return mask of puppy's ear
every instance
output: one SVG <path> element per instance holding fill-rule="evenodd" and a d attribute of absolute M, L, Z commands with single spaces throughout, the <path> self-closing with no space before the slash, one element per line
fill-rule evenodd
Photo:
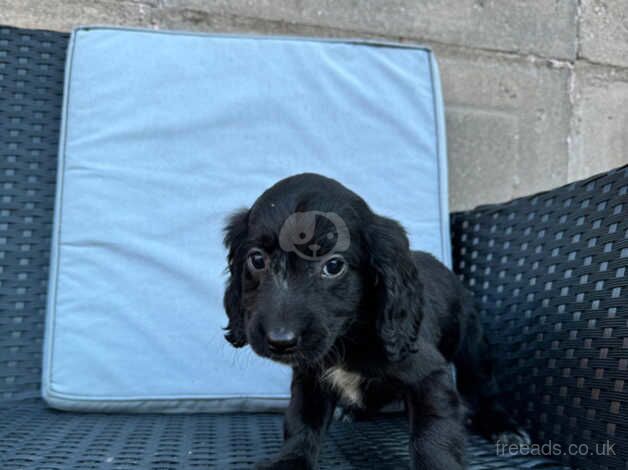
<path fill-rule="evenodd" d="M 371 270 L 373 274 L 377 298 L 377 328 L 385 350 L 389 360 L 396 362 L 402 360 L 408 354 L 417 350 L 417 340 L 423 312 L 422 298 L 423 288 L 418 278 L 417 269 L 412 257 L 406 232 L 398 222 L 384 217 L 376 216 L 368 227 L 365 236 Z"/>
<path fill-rule="evenodd" d="M 229 219 L 225 228 L 224 244 L 228 251 L 228 267 L 230 276 L 228 280 L 223 300 L 223 304 L 229 320 L 226 330 L 225 338 L 236 348 L 243 347 L 247 343 L 244 320 L 244 313 L 241 303 L 243 268 L 244 260 L 243 246 L 248 233 L 248 222 L 249 210 L 240 210 L 232 215 Z"/>

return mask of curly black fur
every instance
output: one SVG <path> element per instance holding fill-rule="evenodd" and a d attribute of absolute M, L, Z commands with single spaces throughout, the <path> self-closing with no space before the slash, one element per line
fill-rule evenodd
<path fill-rule="evenodd" d="M 285 420 L 285 443 L 278 457 L 259 464 L 258 468 L 316 468 L 321 441 L 337 403 L 365 415 L 391 401 L 403 398 L 410 418 L 410 449 L 414 468 L 452 470 L 464 468 L 465 410 L 458 389 L 472 408 L 472 423 L 486 436 L 518 431 L 515 423 L 495 400 L 497 390 L 487 346 L 471 299 L 454 274 L 428 253 L 410 250 L 407 235 L 399 222 L 375 214 L 361 198 L 334 180 L 313 174 L 301 174 L 282 180 L 263 193 L 250 209 L 233 214 L 226 227 L 225 244 L 227 248 L 230 276 L 223 301 L 229 318 L 226 339 L 237 348 L 249 343 L 257 354 L 293 366 L 292 396 Z M 319 215 L 294 219 L 303 223 L 302 244 L 286 250 L 281 231 L 290 215 L 310 212 Z M 336 253 L 338 233 L 324 214 L 337 214 L 347 226 L 351 242 Z M 347 268 L 335 278 L 324 277 L 326 262 L 340 254 Z M 290 347 L 280 350 L 273 346 L 272 332 L 291 333 L 295 339 Z M 249 258 L 253 252 L 264 258 L 263 269 L 252 268 Z M 456 363 L 458 387 L 453 383 L 449 363 Z"/>

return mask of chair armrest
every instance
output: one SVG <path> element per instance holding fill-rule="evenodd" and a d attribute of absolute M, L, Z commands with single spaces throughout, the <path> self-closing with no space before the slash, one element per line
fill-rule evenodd
<path fill-rule="evenodd" d="M 451 214 L 454 269 L 476 298 L 483 322 L 498 361 L 498 374 L 505 401 L 536 441 L 558 443 L 566 454 L 575 449 L 570 444 L 586 444 L 593 455 L 565 455 L 563 460 L 577 467 L 625 469 L 628 456 L 628 350 L 628 165 L 615 170 L 553 190 L 503 203 Z M 616 455 L 595 455 L 607 440 L 616 445 L 611 449 Z"/>

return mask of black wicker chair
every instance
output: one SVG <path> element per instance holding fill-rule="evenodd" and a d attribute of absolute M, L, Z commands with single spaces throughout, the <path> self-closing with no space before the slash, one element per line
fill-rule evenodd
<path fill-rule="evenodd" d="M 501 380 L 507 402 L 537 442 L 559 443 L 564 454 L 551 456 L 575 468 L 628 470 L 628 425 L 626 415 L 628 384 L 628 220 L 628 167 L 534 196 L 452 215 L 455 269 L 478 298 L 486 325 L 499 353 Z M 135 469 L 250 468 L 253 462 L 278 450 L 281 438 L 281 416 L 272 415 L 162 415 L 80 414 L 48 410 L 39 397 L 41 352 L 65 50 L 67 34 L 0 27 L 0 469 Z M 332 424 L 323 452 L 321 468 L 408 468 L 406 427 L 403 418 L 387 416 L 369 422 Z M 545 457 L 499 456 L 495 446 L 473 435 L 468 442 L 469 469 L 566 468 Z M 614 444 L 609 455 L 596 455 L 607 440 Z M 590 446 L 574 449 L 570 444 Z"/>

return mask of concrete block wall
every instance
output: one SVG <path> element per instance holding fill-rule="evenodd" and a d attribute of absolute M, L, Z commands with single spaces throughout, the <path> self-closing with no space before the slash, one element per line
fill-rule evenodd
<path fill-rule="evenodd" d="M 498 202 L 550 188 L 628 163 L 628 0 L 619 0 L 325 0 L 0 0 L 0 24 L 67 31 L 77 24 L 111 24 L 215 32 L 245 32 L 333 37 L 363 37 L 422 43 L 432 47 L 439 58 L 445 96 L 450 165 L 450 197 L 452 210 L 471 208 L 479 204 Z"/>

